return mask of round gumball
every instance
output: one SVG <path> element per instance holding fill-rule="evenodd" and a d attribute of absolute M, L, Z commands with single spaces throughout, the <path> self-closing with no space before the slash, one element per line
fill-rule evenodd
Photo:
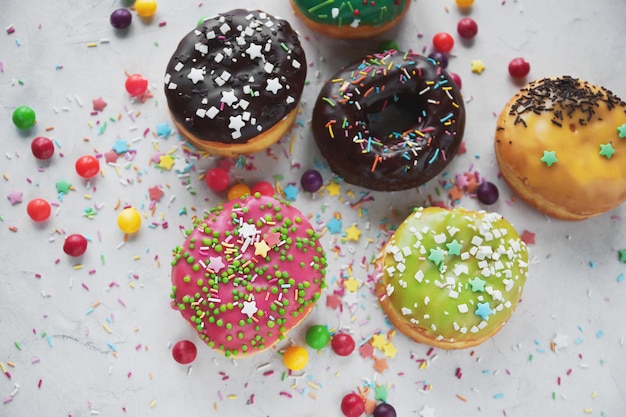
<path fill-rule="evenodd" d="M 251 193 L 254 194 L 258 193 L 262 195 L 269 196 L 273 196 L 275 193 L 275 191 L 271 183 L 270 183 L 266 181 L 260 181 L 253 185 L 251 189 Z"/>
<path fill-rule="evenodd" d="M 451 51 L 454 45 L 454 39 L 449 33 L 445 32 L 439 32 L 434 35 L 432 41 L 434 47 L 437 51 L 441 52 L 446 53 Z"/>
<path fill-rule="evenodd" d="M 283 357 L 283 362 L 287 368 L 293 371 L 297 371 L 301 370 L 305 368 L 308 362 L 308 353 L 306 349 L 300 346 L 291 346 L 285 350 Z"/>
<path fill-rule="evenodd" d="M 379 403 L 375 408 L 373 413 L 373 417 L 395 417 L 397 416 L 396 411 L 394 407 L 386 403 Z"/>
<path fill-rule="evenodd" d="M 351 335 L 347 333 L 338 333 L 332 336 L 331 346 L 333 350 L 337 355 L 342 356 L 348 356 L 354 351 L 355 347 L 355 342 Z"/>
<path fill-rule="evenodd" d="M 499 197 L 499 191 L 496 185 L 487 181 L 483 181 L 478 187 L 476 191 L 476 195 L 479 201 L 486 205 L 490 205 L 495 203 Z"/>
<path fill-rule="evenodd" d="M 88 179 L 93 177 L 99 173 L 100 169 L 100 165 L 98 159 L 94 156 L 90 155 L 86 155 L 78 158 L 75 164 L 75 168 L 78 175 L 84 178 Z"/>
<path fill-rule="evenodd" d="M 449 74 L 452 80 L 457 86 L 460 90 L 462 87 L 462 81 L 460 76 L 456 73 L 450 72 Z"/>
<path fill-rule="evenodd" d="M 54 153 L 54 145 L 53 141 L 46 137 L 39 136 L 33 139 L 31 143 L 31 150 L 35 158 L 42 160 L 46 160 L 52 157 Z"/>
<path fill-rule="evenodd" d="M 529 74 L 530 70 L 530 63 L 523 58 L 519 57 L 511 60 L 508 66 L 508 70 L 510 75 L 515 78 L 524 78 Z"/>
<path fill-rule="evenodd" d="M 36 222 L 41 222 L 45 221 L 50 217 L 51 211 L 51 206 L 45 199 L 37 198 L 30 201 L 27 206 L 27 213 L 32 220 Z"/>
<path fill-rule="evenodd" d="M 110 23 L 114 28 L 119 29 L 124 29 L 128 28 L 131 24 L 132 20 L 132 15 L 129 10 L 124 8 L 120 8 L 112 12 L 110 16 Z"/>
<path fill-rule="evenodd" d="M 216 192 L 221 192 L 226 190 L 230 184 L 230 180 L 229 176 L 228 171 L 222 168 L 210 168 L 206 173 L 205 178 L 205 182 L 210 189 Z"/>
<path fill-rule="evenodd" d="M 456 2 L 457 6 L 463 8 L 470 7 L 473 5 L 474 1 L 475 0 L 456 0 Z"/>
<path fill-rule="evenodd" d="M 197 355 L 197 349 L 196 345 L 192 342 L 188 340 L 180 340 L 173 345 L 172 351 L 172 355 L 175 361 L 181 364 L 188 364 L 194 361 Z"/>
<path fill-rule="evenodd" d="M 148 82 L 142 75 L 138 74 L 133 74 L 128 76 L 125 82 L 125 89 L 132 97 L 136 97 L 141 96 L 147 91 L 148 87 Z"/>
<path fill-rule="evenodd" d="M 323 180 L 322 176 L 319 171 L 315 170 L 316 169 L 312 169 L 304 172 L 301 177 L 301 185 L 304 190 L 310 192 L 315 193 L 321 188 L 323 184 Z"/>
<path fill-rule="evenodd" d="M 365 410 L 365 404 L 363 399 L 356 393 L 352 392 L 344 396 L 341 402 L 341 410 L 345 417 L 358 417 L 362 415 Z"/>
<path fill-rule="evenodd" d="M 20 129 L 29 129 L 35 125 L 36 119 L 36 115 L 33 109 L 27 106 L 18 106 L 14 111 L 12 115 L 12 119 L 15 126 Z"/>
<path fill-rule="evenodd" d="M 141 216 L 135 208 L 130 207 L 124 209 L 118 214 L 117 221 L 118 226 L 121 231 L 128 234 L 132 234 L 138 231 L 141 225 Z"/>
<path fill-rule="evenodd" d="M 308 346 L 314 349 L 318 350 L 322 349 L 327 346 L 330 340 L 330 333 L 325 325 L 312 325 L 307 329 L 306 336 L 306 341 Z"/>
<path fill-rule="evenodd" d="M 459 35 L 463 38 L 467 39 L 471 39 L 475 37 L 478 31 L 478 25 L 473 19 L 468 17 L 465 17 L 460 19 L 457 25 L 457 31 Z"/>
<path fill-rule="evenodd" d="M 157 7 L 157 2 L 154 0 L 136 0 L 134 6 L 135 9 L 138 15 L 142 17 L 150 17 L 154 15 L 156 11 Z"/>
<path fill-rule="evenodd" d="M 68 256 L 77 257 L 83 255 L 86 251 L 88 243 L 87 239 L 83 235 L 79 234 L 72 234 L 67 236 L 64 242 L 63 250 Z"/>
<path fill-rule="evenodd" d="M 448 64 L 448 58 L 446 54 L 438 51 L 433 51 L 427 56 L 431 59 L 438 63 L 439 66 L 444 69 L 447 68 Z"/>
<path fill-rule="evenodd" d="M 251 194 L 251 190 L 250 189 L 247 185 L 242 183 L 239 183 L 234 185 L 228 190 L 227 197 L 229 201 L 232 200 L 238 199 L 246 195 L 250 195 Z"/>

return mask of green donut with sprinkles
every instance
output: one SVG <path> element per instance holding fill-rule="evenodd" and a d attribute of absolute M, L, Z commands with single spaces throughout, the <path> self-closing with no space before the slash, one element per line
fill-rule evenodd
<path fill-rule="evenodd" d="M 171 304 L 193 328 L 207 345 L 229 357 L 240 358 L 264 351 L 286 337 L 287 332 L 298 324 L 311 312 L 325 285 L 326 257 L 317 232 L 302 213 L 284 201 L 257 193 L 252 196 L 246 196 L 208 210 L 203 217 L 194 219 L 193 229 L 185 231 L 186 239 L 184 244 L 173 249 Z"/>
<path fill-rule="evenodd" d="M 395 26 L 407 12 L 411 2 L 410 0 L 290 0 L 295 13 L 314 31 L 333 38 L 342 39 L 368 39 L 379 35 Z"/>
<path fill-rule="evenodd" d="M 402 223 L 382 250 L 376 261 L 376 291 L 380 304 L 390 320 L 401 332 L 418 342 L 444 349 L 461 349 L 479 345 L 498 332 L 509 319 L 520 301 L 528 270 L 528 249 L 511 224 L 498 213 L 468 210 L 461 208 L 449 209 L 430 207 L 417 210 Z"/>

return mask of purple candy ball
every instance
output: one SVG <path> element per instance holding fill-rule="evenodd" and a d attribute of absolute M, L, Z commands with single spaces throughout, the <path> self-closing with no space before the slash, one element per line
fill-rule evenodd
<path fill-rule="evenodd" d="M 375 408 L 373 413 L 373 417 L 396 417 L 396 412 L 394 408 L 390 405 L 386 403 L 380 403 Z"/>
<path fill-rule="evenodd" d="M 304 190 L 312 193 L 316 192 L 321 188 L 323 184 L 323 180 L 322 176 L 319 171 L 313 169 L 307 171 L 302 174 L 301 181 L 301 185 Z"/>
<path fill-rule="evenodd" d="M 120 8 L 112 12 L 110 16 L 110 22 L 113 27 L 117 29 L 124 29 L 130 26 L 132 19 L 132 15 L 129 10 L 124 8 Z"/>
<path fill-rule="evenodd" d="M 489 205 L 494 204 L 498 199 L 499 195 L 499 191 L 496 185 L 490 182 L 486 181 L 479 185 L 476 192 L 478 200 L 484 204 Z"/>
<path fill-rule="evenodd" d="M 447 68 L 448 64 L 448 58 L 446 54 L 438 51 L 434 51 L 429 54 L 428 57 L 439 63 L 439 64 L 443 69 Z"/>

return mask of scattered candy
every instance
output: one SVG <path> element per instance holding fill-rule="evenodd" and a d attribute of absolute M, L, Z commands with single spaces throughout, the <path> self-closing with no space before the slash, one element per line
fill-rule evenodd
<path fill-rule="evenodd" d="M 247 185 L 242 183 L 239 183 L 234 185 L 228 190 L 227 196 L 228 200 L 233 200 L 238 199 L 246 195 L 252 194 L 250 189 Z"/>
<path fill-rule="evenodd" d="M 154 0 L 136 0 L 134 6 L 135 9 L 138 15 L 142 17 L 150 17 L 154 15 L 156 11 L 157 7 L 157 2 Z"/>
<path fill-rule="evenodd" d="M 523 58 L 519 57 L 511 60 L 508 66 L 508 70 L 510 75 L 515 78 L 524 78 L 529 74 L 530 70 L 530 63 Z"/>
<path fill-rule="evenodd" d="M 474 2 L 474 0 L 456 0 L 457 7 L 458 6 L 463 8 L 467 7 L 471 7 Z"/>
<path fill-rule="evenodd" d="M 441 52 L 446 53 L 451 51 L 454 45 L 454 39 L 449 33 L 445 32 L 439 32 L 434 35 L 432 41 L 434 47 L 437 51 Z"/>
<path fill-rule="evenodd" d="M 180 340 L 173 345 L 172 351 L 172 355 L 175 361 L 181 364 L 188 364 L 194 361 L 197 355 L 197 349 L 196 345 L 192 342 L 188 340 Z"/>
<path fill-rule="evenodd" d="M 322 176 L 319 171 L 315 170 L 316 169 L 312 169 L 304 172 L 301 177 L 301 185 L 304 190 L 310 192 L 315 193 L 321 188 L 323 184 L 323 180 Z"/>
<path fill-rule="evenodd" d="M 117 221 L 118 226 L 121 231 L 128 234 L 132 234 L 138 231 L 141 225 L 141 217 L 139 213 L 135 208 L 130 207 L 124 209 L 120 212 L 118 216 Z"/>
<path fill-rule="evenodd" d="M 112 12 L 110 16 L 110 23 L 114 28 L 119 29 L 124 29 L 130 26 L 132 19 L 132 15 L 129 10 L 124 8 L 120 8 Z"/>
<path fill-rule="evenodd" d="M 95 156 L 89 155 L 85 155 L 78 158 L 75 164 L 75 169 L 78 175 L 84 178 L 88 179 L 93 177 L 99 173 L 100 169 L 100 165 L 98 160 Z"/>
<path fill-rule="evenodd" d="M 359 417 L 364 413 L 365 409 L 365 405 L 363 399 L 356 393 L 352 392 L 344 396 L 341 402 L 341 410 L 343 414 L 347 417 Z"/>
<path fill-rule="evenodd" d="M 253 185 L 251 189 L 251 193 L 254 194 L 258 193 L 262 195 L 270 196 L 274 196 L 275 192 L 274 188 L 273 188 L 272 184 L 266 181 L 260 181 Z"/>
<path fill-rule="evenodd" d="M 286 349 L 283 356 L 283 362 L 287 368 L 293 371 L 297 371 L 301 370 L 305 368 L 308 362 L 308 353 L 306 349 L 300 346 L 294 345 Z"/>
<path fill-rule="evenodd" d="M 441 68 L 445 69 L 448 65 L 448 58 L 446 54 L 438 51 L 433 51 L 427 56 L 437 62 Z"/>
<path fill-rule="evenodd" d="M 14 111 L 12 117 L 13 122 L 17 128 L 25 130 L 33 127 L 36 121 L 36 115 L 33 109 L 27 106 L 18 106 Z"/>
<path fill-rule="evenodd" d="M 347 333 L 338 333 L 333 335 L 331 343 L 332 348 L 335 353 L 340 356 L 348 356 L 354 351 L 355 347 L 355 342 L 351 335 Z"/>
<path fill-rule="evenodd" d="M 87 239 L 83 235 L 79 234 L 72 234 L 67 236 L 64 242 L 63 250 L 68 256 L 77 257 L 83 255 L 86 251 L 88 243 Z"/>
<path fill-rule="evenodd" d="M 51 205 L 46 200 L 39 198 L 35 198 L 28 203 L 27 208 L 27 213 L 32 220 L 36 222 L 42 222 L 46 220 L 50 217 L 51 211 Z"/>
<path fill-rule="evenodd" d="M 42 160 L 46 160 L 52 157 L 54 153 L 54 145 L 53 141 L 46 137 L 40 136 L 33 139 L 31 143 L 31 150 L 35 158 Z"/>
<path fill-rule="evenodd" d="M 478 200 L 484 204 L 489 205 L 494 204 L 498 199 L 499 195 L 499 191 L 496 185 L 488 181 L 484 181 L 477 187 L 476 193 Z"/>
<path fill-rule="evenodd" d="M 313 325 L 309 327 L 306 333 L 306 342 L 308 346 L 316 350 L 320 350 L 327 346 L 330 340 L 330 333 L 325 325 Z"/>
<path fill-rule="evenodd" d="M 457 31 L 460 36 L 465 39 L 471 39 L 475 37 L 478 31 L 478 25 L 473 19 L 468 17 L 463 17 L 465 18 L 460 19 L 457 25 Z"/>
<path fill-rule="evenodd" d="M 148 86 L 148 82 L 142 75 L 138 74 L 133 74 L 128 76 L 126 80 L 125 85 L 126 90 L 132 97 L 136 97 L 141 96 L 147 91 Z"/>
<path fill-rule="evenodd" d="M 394 407 L 386 403 L 380 403 L 375 408 L 373 413 L 373 417 L 396 417 L 396 411 Z"/>
<path fill-rule="evenodd" d="M 457 73 L 450 72 L 449 74 L 452 79 L 452 80 L 458 87 L 460 90 L 462 87 L 462 81 L 460 77 Z"/>
<path fill-rule="evenodd" d="M 226 190 L 230 184 L 230 180 L 228 172 L 222 168 L 212 168 L 207 171 L 205 177 L 205 182 L 210 189 L 216 192 L 221 192 Z"/>

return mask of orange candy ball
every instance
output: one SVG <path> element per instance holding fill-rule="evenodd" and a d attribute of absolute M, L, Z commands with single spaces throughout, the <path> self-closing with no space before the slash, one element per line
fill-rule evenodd
<path fill-rule="evenodd" d="M 228 201 L 238 199 L 246 195 L 251 194 L 251 190 L 250 189 L 247 185 L 240 183 L 241 184 L 236 184 L 229 189 L 227 195 Z"/>
<path fill-rule="evenodd" d="M 290 346 L 285 352 L 283 358 L 284 363 L 287 368 L 293 371 L 297 371 L 301 370 L 305 368 L 308 362 L 308 353 L 306 349 L 300 346 Z"/>
<path fill-rule="evenodd" d="M 139 16 L 144 17 L 150 17 L 154 15 L 156 11 L 157 7 L 157 2 L 154 0 L 136 0 L 134 6 L 135 10 Z"/>

